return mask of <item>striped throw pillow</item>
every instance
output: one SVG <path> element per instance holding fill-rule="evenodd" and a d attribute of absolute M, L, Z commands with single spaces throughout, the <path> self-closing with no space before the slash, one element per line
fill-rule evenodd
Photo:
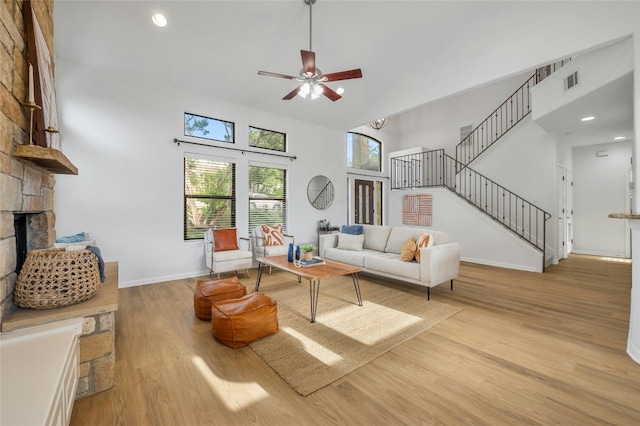
<path fill-rule="evenodd" d="M 262 225 L 262 229 L 264 236 L 265 246 L 276 246 L 284 244 L 284 237 L 281 223 L 276 225 Z"/>
<path fill-rule="evenodd" d="M 433 239 L 430 234 L 426 233 L 422 233 L 419 238 L 416 245 L 416 249 L 415 258 L 418 263 L 420 263 L 420 249 L 423 247 L 429 247 L 433 245 Z"/>

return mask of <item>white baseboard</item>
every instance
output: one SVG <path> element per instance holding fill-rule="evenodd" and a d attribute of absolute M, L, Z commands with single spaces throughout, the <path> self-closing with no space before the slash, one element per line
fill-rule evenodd
<path fill-rule="evenodd" d="M 182 274 L 169 275 L 165 276 L 160 276 L 138 280 L 124 281 L 119 283 L 119 288 L 125 288 L 138 286 L 157 283 L 182 279 L 198 277 L 209 274 L 209 270 L 205 268 L 205 270 L 194 272 Z"/>
<path fill-rule="evenodd" d="M 630 357 L 637 363 L 640 364 L 640 348 L 638 348 L 634 346 L 630 339 L 628 341 L 627 352 Z"/>
<path fill-rule="evenodd" d="M 525 271 L 532 272 L 543 272 L 535 267 L 526 266 L 518 264 L 511 264 L 500 262 L 491 261 L 484 259 L 478 259 L 466 257 L 461 257 L 461 261 L 492 266 Z"/>
<path fill-rule="evenodd" d="M 593 251 L 585 250 L 577 250 L 575 249 L 571 252 L 577 254 L 589 255 L 607 257 L 625 259 L 627 259 L 626 255 L 618 253 L 604 252 Z"/>

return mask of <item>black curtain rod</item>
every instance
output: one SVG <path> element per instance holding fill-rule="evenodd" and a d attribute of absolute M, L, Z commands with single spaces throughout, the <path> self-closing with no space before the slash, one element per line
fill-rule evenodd
<path fill-rule="evenodd" d="M 240 151 L 243 155 L 247 152 L 263 155 L 267 155 L 279 157 L 288 158 L 292 161 L 298 158 L 297 156 L 293 156 L 282 154 L 273 153 L 257 151 L 239 148 L 219 146 L 217 145 L 212 145 L 201 143 L 189 141 L 181 140 L 174 138 L 174 143 L 178 144 L 183 143 L 202 146 L 213 148 L 231 150 L 236 151 Z"/>

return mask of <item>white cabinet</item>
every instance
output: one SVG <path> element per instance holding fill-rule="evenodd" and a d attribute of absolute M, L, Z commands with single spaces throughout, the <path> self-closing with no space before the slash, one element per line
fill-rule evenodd
<path fill-rule="evenodd" d="M 65 425 L 69 423 L 77 386 L 79 373 L 79 347 L 78 338 L 82 331 L 82 318 L 72 319 L 0 334 L 0 395 L 0 425 Z"/>

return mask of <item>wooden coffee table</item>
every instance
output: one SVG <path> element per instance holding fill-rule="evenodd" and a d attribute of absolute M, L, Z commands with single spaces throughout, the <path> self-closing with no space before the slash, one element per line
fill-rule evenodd
<path fill-rule="evenodd" d="M 258 291 L 261 279 L 265 266 L 269 266 L 292 273 L 298 277 L 298 282 L 304 279 L 309 281 L 310 289 L 311 323 L 315 323 L 315 320 L 321 279 L 347 275 L 351 275 L 358 300 L 358 305 L 362 307 L 362 300 L 357 273 L 361 271 L 362 268 L 334 261 L 325 260 L 325 264 L 306 267 L 295 267 L 294 262 L 288 262 L 286 255 L 278 256 L 261 257 L 257 258 L 259 264 L 255 290 Z"/>

